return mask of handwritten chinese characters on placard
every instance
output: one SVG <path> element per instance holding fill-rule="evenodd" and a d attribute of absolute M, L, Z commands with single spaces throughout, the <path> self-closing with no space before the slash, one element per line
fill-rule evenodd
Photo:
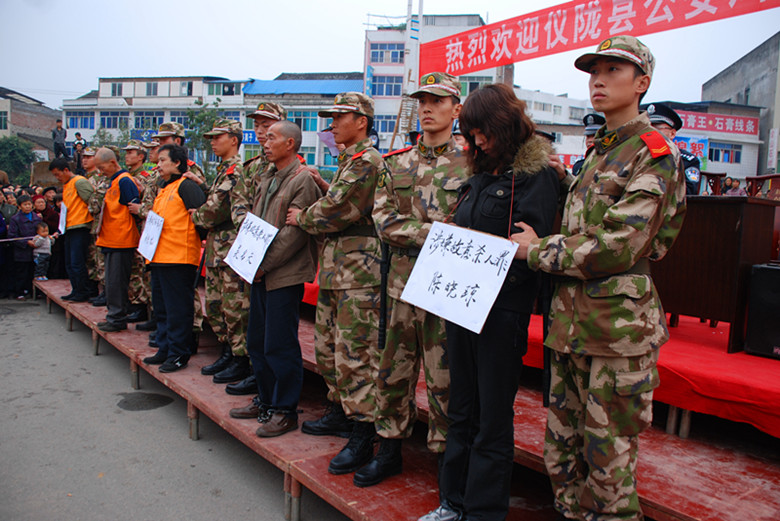
<path fill-rule="evenodd" d="M 405 301 L 459 325 L 476 333 L 480 333 L 490 310 L 506 277 L 518 245 L 508 240 L 456 226 L 434 222 L 401 297 Z"/>
<path fill-rule="evenodd" d="M 164 218 L 152 211 L 149 211 L 145 223 L 144 229 L 139 241 L 139 245 L 137 249 L 145 259 L 151 262 L 154 257 L 161 233 L 163 228 Z"/>
<path fill-rule="evenodd" d="M 251 213 L 248 213 L 225 260 L 230 267 L 245 280 L 251 284 L 268 248 L 278 232 L 277 228 Z"/>

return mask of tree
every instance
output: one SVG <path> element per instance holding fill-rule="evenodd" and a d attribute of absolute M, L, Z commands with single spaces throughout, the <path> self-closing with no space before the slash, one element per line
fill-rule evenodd
<path fill-rule="evenodd" d="M 32 144 L 23 140 L 16 136 L 0 138 L 0 169 L 5 170 L 9 175 L 10 181 L 14 184 L 21 183 L 26 185 L 30 178 L 30 169 L 32 164 L 35 160 Z"/>
<path fill-rule="evenodd" d="M 216 101 L 210 104 L 205 104 L 199 100 L 194 103 L 199 107 L 192 109 L 188 109 L 188 127 L 189 131 L 187 137 L 186 146 L 196 154 L 201 160 L 202 167 L 207 179 L 212 180 L 215 174 L 209 160 L 209 156 L 212 151 L 209 139 L 205 138 L 204 134 L 212 129 L 215 121 L 220 117 L 219 111 L 217 109 L 221 100 L 217 97 Z"/>

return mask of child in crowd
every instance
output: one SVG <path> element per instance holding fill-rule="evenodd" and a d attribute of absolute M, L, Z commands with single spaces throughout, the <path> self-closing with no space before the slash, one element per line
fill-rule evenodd
<path fill-rule="evenodd" d="M 20 210 L 10 220 L 8 238 L 20 238 L 13 242 L 15 269 L 15 284 L 16 298 L 23 301 L 26 295 L 32 291 L 32 282 L 34 270 L 33 257 L 33 238 L 36 234 L 37 224 L 43 221 L 33 210 L 33 204 L 30 197 L 26 194 L 18 197 L 17 202 Z"/>
<path fill-rule="evenodd" d="M 48 280 L 47 274 L 49 267 L 51 256 L 52 246 L 57 235 L 56 233 L 52 236 L 49 235 L 49 227 L 45 222 L 41 221 L 36 226 L 36 235 L 32 241 L 33 245 L 34 279 L 40 281 Z"/>

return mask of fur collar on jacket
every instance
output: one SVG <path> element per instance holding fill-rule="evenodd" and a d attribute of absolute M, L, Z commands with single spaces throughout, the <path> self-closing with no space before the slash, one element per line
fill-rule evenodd
<path fill-rule="evenodd" d="M 553 148 L 546 139 L 534 134 L 531 138 L 521 145 L 516 154 L 512 166 L 512 170 L 516 173 L 525 173 L 529 175 L 533 175 L 541 171 L 549 165 L 549 155 L 555 153 Z"/>

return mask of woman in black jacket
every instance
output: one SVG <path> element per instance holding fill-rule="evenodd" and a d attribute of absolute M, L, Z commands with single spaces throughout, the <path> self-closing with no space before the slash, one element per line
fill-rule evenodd
<path fill-rule="evenodd" d="M 508 512 L 513 461 L 513 405 L 527 343 L 527 327 L 540 284 L 540 275 L 530 270 L 525 263 L 514 260 L 480 335 L 452 323 L 446 323 L 448 353 L 451 379 L 448 415 L 450 425 L 439 477 L 441 507 L 420 519 L 425 521 L 456 520 L 504 520 Z M 461 129 L 468 142 L 468 156 L 474 173 L 463 186 L 454 219 L 456 225 L 507 238 L 518 230 L 513 223 L 522 221 L 531 225 L 540 237 L 551 233 L 557 208 L 559 182 L 556 172 L 548 165 L 549 155 L 554 153 L 548 142 L 534 134 L 535 126 L 525 112 L 526 106 L 508 86 L 498 84 L 487 86 L 471 94 L 465 102 L 460 117 Z"/>

